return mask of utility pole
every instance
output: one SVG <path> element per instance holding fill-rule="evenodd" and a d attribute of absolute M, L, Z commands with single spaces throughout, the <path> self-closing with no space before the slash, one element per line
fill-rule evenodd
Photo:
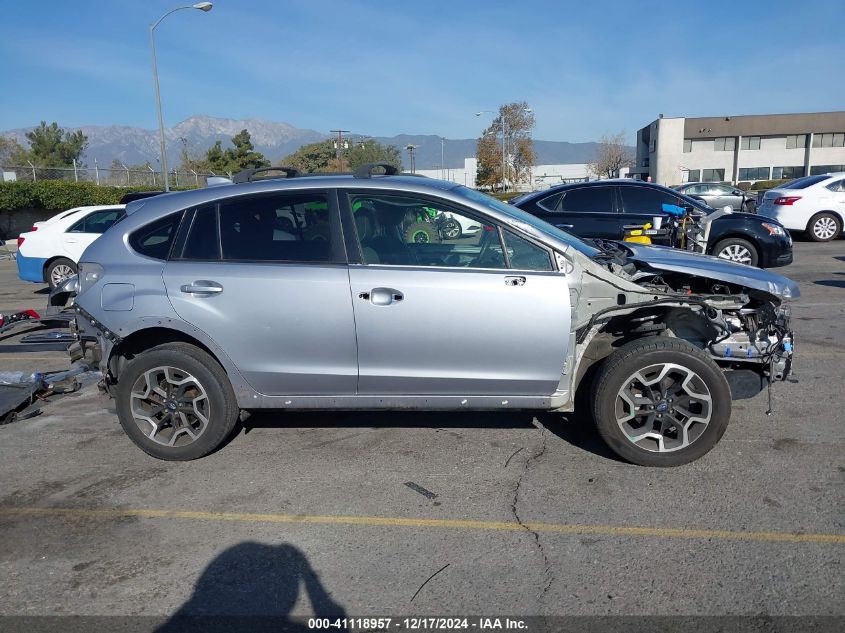
<path fill-rule="evenodd" d="M 335 142 L 336 155 L 336 159 L 338 164 L 338 171 L 341 172 L 343 171 L 343 152 L 342 154 L 343 146 L 343 133 L 349 133 L 349 130 L 343 130 L 339 129 L 337 130 L 330 130 L 330 132 L 337 134 L 337 139 Z"/>
<path fill-rule="evenodd" d="M 415 172 L 415 151 L 418 147 L 418 145 L 408 144 L 406 147 L 409 153 L 411 162 L 411 173 L 414 174 Z"/>

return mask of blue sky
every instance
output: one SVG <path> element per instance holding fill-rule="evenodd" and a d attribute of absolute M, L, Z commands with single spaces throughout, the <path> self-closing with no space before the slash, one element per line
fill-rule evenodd
<path fill-rule="evenodd" d="M 485 124 L 472 113 L 514 100 L 526 100 L 536 113 L 535 139 L 586 141 L 623 130 L 630 136 L 658 115 L 689 116 L 838 110 L 845 108 L 845 83 L 841 78 L 841 63 L 845 56 L 845 4 L 840 0 L 808 3 L 710 0 L 706 2 L 589 1 L 585 2 L 424 0 L 420 2 L 217 0 L 212 12 L 182 11 L 170 16 L 156 31 L 166 126 L 198 113 L 229 118 L 265 118 L 323 132 L 339 127 L 373 135 L 431 133 L 453 138 L 476 137 Z M 0 129 L 30 126 L 43 119 L 64 125 L 119 124 L 152 128 L 156 126 L 147 25 L 179 2 L 171 0 L 31 1 L 0 0 Z"/>

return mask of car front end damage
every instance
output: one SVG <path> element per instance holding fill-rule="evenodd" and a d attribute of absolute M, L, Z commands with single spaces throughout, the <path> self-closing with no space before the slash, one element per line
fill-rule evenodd
<path fill-rule="evenodd" d="M 775 382 L 794 379 L 792 369 L 794 335 L 790 323 L 790 302 L 801 295 L 796 283 L 779 275 L 712 257 L 666 248 L 614 242 L 599 241 L 604 253 L 597 258 L 578 257 L 578 265 L 570 267 L 575 340 L 573 361 L 580 379 L 593 363 L 599 362 L 615 348 L 635 339 L 650 336 L 666 336 L 685 340 L 704 352 L 722 369 L 734 399 L 750 398 Z"/>

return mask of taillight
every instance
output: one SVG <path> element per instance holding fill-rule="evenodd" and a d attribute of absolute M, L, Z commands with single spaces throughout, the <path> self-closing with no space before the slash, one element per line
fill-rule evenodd
<path fill-rule="evenodd" d="M 38 227 L 35 225 L 33 225 L 30 230 L 30 232 L 33 232 L 38 230 Z"/>
<path fill-rule="evenodd" d="M 17 247 L 19 250 L 21 246 L 24 242 L 25 238 L 21 236 L 20 235 L 17 239 Z"/>
<path fill-rule="evenodd" d="M 786 196 L 784 197 L 779 197 L 774 200 L 774 205 L 789 206 L 793 205 L 797 201 L 801 199 L 801 196 Z"/>

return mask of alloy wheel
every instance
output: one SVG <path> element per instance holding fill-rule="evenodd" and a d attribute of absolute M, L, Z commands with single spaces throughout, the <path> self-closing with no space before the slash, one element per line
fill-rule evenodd
<path fill-rule="evenodd" d="M 745 264 L 752 264 L 752 257 L 751 253 L 747 247 L 737 244 L 733 244 L 724 247 L 719 253 L 717 257 L 735 262 Z"/>
<path fill-rule="evenodd" d="M 54 287 L 58 287 L 65 281 L 72 276 L 76 274 L 70 266 L 65 264 L 59 264 L 53 268 L 50 274 L 51 281 Z"/>
<path fill-rule="evenodd" d="M 691 369 L 674 363 L 660 363 L 643 368 L 630 376 L 618 391 L 615 407 L 616 421 L 626 438 L 638 447 L 651 452 L 670 452 L 685 448 L 700 438 L 712 418 L 712 400 L 710 391 L 703 379 Z"/>
<path fill-rule="evenodd" d="M 813 226 L 813 232 L 816 237 L 822 240 L 828 240 L 833 238 L 837 229 L 837 225 L 834 219 L 828 216 L 824 216 L 817 219 Z"/>
<path fill-rule="evenodd" d="M 185 446 L 197 440 L 208 427 L 210 412 L 210 403 L 206 392 L 199 380 L 185 370 L 169 366 L 160 366 L 148 370 L 139 376 L 133 385 L 131 392 L 130 410 L 134 420 L 143 434 L 149 439 L 159 444 L 170 447 Z"/>

